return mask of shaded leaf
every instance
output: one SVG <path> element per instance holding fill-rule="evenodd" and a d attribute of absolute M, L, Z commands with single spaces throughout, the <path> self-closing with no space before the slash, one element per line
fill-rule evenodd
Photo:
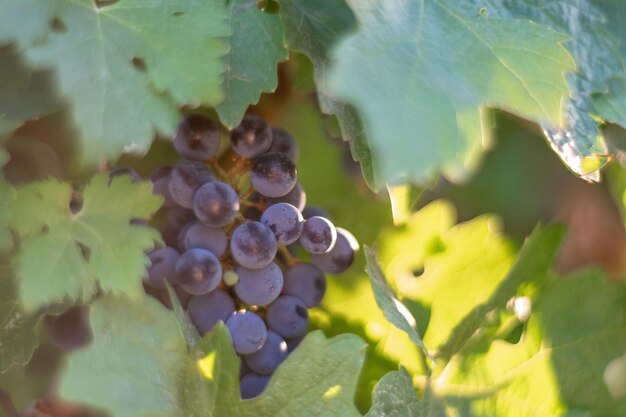
<path fill-rule="evenodd" d="M 83 160 L 94 164 L 104 159 L 112 159 L 126 150 L 141 152 L 147 151 L 156 130 L 165 135 L 171 134 L 177 122 L 177 105 L 216 105 L 222 98 L 220 87 L 224 66 L 220 59 L 227 50 L 219 39 L 229 34 L 225 21 L 226 15 L 223 3 L 217 0 L 202 1 L 192 0 L 145 1 L 121 0 L 101 8 L 90 0 L 57 0 L 46 2 L 46 8 L 30 2 L 19 7 L 23 14 L 18 21 L 39 22 L 49 30 L 45 41 L 27 43 L 19 33 L 22 29 L 21 25 L 8 21 L 16 10 L 14 0 L 1 0 L 0 9 L 10 9 L 12 13 L 0 14 L 0 26 L 8 27 L 5 37 L 20 40 L 30 62 L 40 67 L 56 70 L 60 92 L 71 101 L 74 120 L 83 138 Z"/>
<path fill-rule="evenodd" d="M 412 382 L 410 376 L 403 368 L 399 370 L 391 372 L 384 376 L 377 384 L 374 389 L 373 396 L 373 405 L 365 417 L 419 417 L 427 414 L 423 413 L 415 391 L 412 386 Z"/>
<path fill-rule="evenodd" d="M 284 43 L 282 25 L 278 16 L 263 12 L 257 9 L 255 0 L 234 0 L 229 3 L 229 15 L 228 22 L 231 28 L 231 34 L 228 40 L 230 48 L 224 59 L 226 64 L 223 83 L 224 99 L 216 108 L 221 120 L 224 125 L 231 127 L 238 125 L 246 111 L 248 105 L 257 103 L 262 92 L 270 92 L 275 90 L 278 83 L 276 67 L 278 62 L 283 61 L 287 58 L 287 50 Z"/>
<path fill-rule="evenodd" d="M 95 291 L 97 283 L 104 292 L 123 293 L 135 299 L 143 294 L 141 282 L 149 261 L 144 252 L 161 240 L 159 234 L 149 227 L 130 223 L 132 219 L 147 219 L 161 206 L 162 198 L 152 194 L 152 185 L 147 182 L 132 184 L 129 176 L 116 176 L 111 181 L 106 173 L 95 175 L 81 195 L 82 207 L 74 213 L 70 207 L 74 192 L 69 184 L 51 180 L 29 184 L 19 189 L 11 206 L 13 213 L 12 226 L 22 239 L 22 246 L 17 258 L 16 272 L 23 304 L 29 310 L 67 298 L 72 301 L 87 300 Z"/>
<path fill-rule="evenodd" d="M 182 380 L 187 359 L 185 342 L 180 333 L 174 315 L 154 299 L 145 297 L 134 303 L 127 299 L 109 296 L 95 301 L 90 315 L 94 338 L 92 344 L 69 355 L 67 367 L 61 382 L 60 393 L 62 398 L 99 408 L 117 417 L 160 416 L 171 416 L 177 412 L 177 393 Z"/>
<path fill-rule="evenodd" d="M 463 178 L 485 142 L 482 108 L 486 105 L 500 107 L 535 121 L 549 123 L 557 126 L 561 124 L 561 101 L 569 95 L 564 73 L 573 70 L 574 64 L 568 52 L 559 44 L 567 38 L 547 27 L 524 20 L 501 20 L 465 10 L 463 2 L 438 1 L 432 2 L 405 2 L 397 1 L 381 3 L 353 0 L 349 2 L 362 26 L 358 32 L 344 39 L 333 52 L 334 64 L 328 80 L 332 96 L 357 108 L 362 119 L 369 144 L 376 155 L 380 177 L 386 181 L 424 181 L 440 170 L 454 178 Z"/>

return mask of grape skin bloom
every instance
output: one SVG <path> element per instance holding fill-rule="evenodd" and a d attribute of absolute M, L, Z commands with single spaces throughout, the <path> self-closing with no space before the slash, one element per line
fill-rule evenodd
<path fill-rule="evenodd" d="M 231 237 L 230 246 L 231 252 L 233 257 L 240 265 L 250 269 L 257 269 L 262 268 L 270 264 L 273 260 L 277 252 L 277 244 L 275 236 L 269 228 L 262 223 L 254 221 L 251 221 L 240 225 L 235 229 Z"/>

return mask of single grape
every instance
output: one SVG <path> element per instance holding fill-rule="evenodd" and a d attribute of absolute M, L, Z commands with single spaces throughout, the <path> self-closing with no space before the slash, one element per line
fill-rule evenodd
<path fill-rule="evenodd" d="M 219 128 L 211 119 L 199 114 L 192 114 L 184 117 L 178 126 L 173 139 L 173 145 L 177 152 L 184 158 L 195 161 L 204 161 L 214 156 L 220 148 L 221 136 Z"/>
<path fill-rule="evenodd" d="M 268 375 L 272 374 L 281 362 L 284 361 L 288 354 L 288 348 L 284 339 L 276 333 L 268 329 L 266 342 L 261 349 L 251 354 L 244 356 L 244 360 L 250 369 L 259 374 L 264 375 Z"/>
<path fill-rule="evenodd" d="M 354 259 L 355 253 L 359 248 L 357 240 L 351 233 L 346 230 L 341 228 L 337 228 L 337 240 L 334 247 L 328 253 L 320 254 L 312 254 L 311 258 L 314 264 L 323 271 L 332 274 L 340 274 L 349 268 Z"/>
<path fill-rule="evenodd" d="M 270 264 L 276 255 L 277 249 L 277 244 L 275 236 L 269 228 L 260 222 L 251 221 L 240 225 L 235 230 L 231 236 L 230 247 L 232 255 L 236 262 L 245 267 L 251 269 L 257 269 L 262 268 Z"/>
<path fill-rule="evenodd" d="M 220 181 L 213 181 L 200 186 L 195 193 L 193 200 L 193 207 L 196 217 L 205 224 L 215 227 L 223 227 L 231 223 L 239 212 L 239 198 L 237 192 L 229 185 Z"/>
<path fill-rule="evenodd" d="M 274 234 L 279 245 L 287 245 L 297 241 L 301 234 L 304 226 L 304 221 L 302 215 L 298 209 L 292 205 L 287 203 L 277 203 L 267 208 L 262 215 L 261 222 L 271 229 Z"/>
<path fill-rule="evenodd" d="M 153 194 L 161 195 L 164 199 L 164 207 L 173 207 L 177 204 L 170 194 L 169 187 L 170 175 L 173 169 L 172 167 L 162 167 L 153 171 L 150 175 L 150 179 L 152 183 L 153 189 Z"/>
<path fill-rule="evenodd" d="M 180 206 L 187 208 L 193 208 L 193 197 L 196 190 L 202 185 L 215 179 L 211 170 L 205 164 L 198 162 L 191 162 L 189 163 L 183 163 L 176 166 L 171 173 L 169 184 L 169 190 L 172 197 Z"/>
<path fill-rule="evenodd" d="M 256 314 L 250 311 L 241 310 L 234 313 L 227 319 L 226 324 L 231 336 L 236 352 L 240 354 L 249 354 L 258 351 L 265 343 L 267 336 L 267 327 L 261 318 Z"/>
<path fill-rule="evenodd" d="M 301 236 L 299 242 L 306 251 L 312 254 L 320 254 L 325 253 L 331 250 L 335 244 L 337 237 L 336 227 L 326 218 L 317 216 L 313 216 L 305 221 Z"/>
<path fill-rule="evenodd" d="M 298 182 L 293 189 L 285 195 L 281 197 L 275 198 L 266 198 L 267 204 L 271 205 L 283 202 L 288 203 L 294 206 L 299 210 L 302 211 L 306 204 L 306 194 L 302 187 Z"/>
<path fill-rule="evenodd" d="M 326 218 L 330 220 L 331 218 L 329 214 L 323 209 L 319 207 L 315 206 L 306 206 L 302 212 L 304 219 L 308 219 L 315 216 L 322 217 Z"/>
<path fill-rule="evenodd" d="M 228 238 L 226 233 L 223 229 L 209 226 L 197 220 L 193 220 L 184 227 L 181 231 L 178 238 L 178 247 L 183 251 L 195 248 L 201 248 L 209 250 L 218 257 L 223 256 L 228 246 Z"/>
<path fill-rule="evenodd" d="M 261 195 L 272 198 L 280 197 L 285 195 L 294 188 L 297 181 L 297 170 L 294 162 L 285 155 L 280 153 L 270 153 L 263 155 L 256 159 L 251 171 L 251 181 L 252 185 Z"/>
<path fill-rule="evenodd" d="M 269 328 L 285 338 L 291 338 L 302 335 L 306 332 L 308 325 L 308 313 L 306 305 L 303 301 L 296 297 L 289 295 L 284 295 L 279 297 L 267 307 L 267 311 L 266 320 Z"/>
<path fill-rule="evenodd" d="M 236 153 L 245 158 L 254 158 L 262 154 L 268 150 L 272 143 L 272 132 L 269 126 L 261 117 L 254 115 L 246 115 L 240 125 L 230 132 L 231 147 Z"/>
<path fill-rule="evenodd" d="M 265 306 L 275 300 L 279 295 L 283 286 L 283 274 L 281 269 L 276 263 L 272 262 L 268 265 L 259 269 L 250 269 L 238 266 L 236 270 L 239 278 L 238 282 L 234 286 L 235 292 L 240 300 L 249 305 Z"/>
<path fill-rule="evenodd" d="M 212 329 L 218 321 L 226 322 L 231 315 L 235 312 L 236 308 L 235 304 L 232 298 L 227 292 L 220 289 L 216 289 L 208 294 L 200 295 L 195 295 L 191 297 L 188 306 L 188 310 L 191 320 L 198 330 L 200 334 L 204 334 Z"/>
<path fill-rule="evenodd" d="M 272 143 L 267 153 L 275 152 L 282 153 L 289 157 L 292 161 L 296 162 L 298 157 L 298 146 L 294 138 L 286 131 L 282 129 L 276 128 L 272 128 Z"/>
<path fill-rule="evenodd" d="M 187 251 L 181 255 L 176 263 L 176 274 L 182 288 L 187 292 L 191 294 L 205 294 L 215 289 L 221 280 L 222 276 L 222 267 L 218 258 L 209 250 L 199 248 L 195 248 Z"/>
<path fill-rule="evenodd" d="M 270 377 L 258 375 L 254 373 L 247 373 L 240 381 L 240 390 L 241 398 L 245 400 L 259 396 L 263 391 L 269 383 Z"/>
<path fill-rule="evenodd" d="M 314 265 L 310 263 L 300 263 L 290 268 L 285 272 L 283 288 L 283 293 L 295 296 L 302 300 L 308 308 L 316 307 L 321 302 L 326 290 L 326 279 L 324 273 Z"/>
<path fill-rule="evenodd" d="M 177 276 L 175 270 L 176 264 L 180 255 L 178 251 L 171 247 L 165 247 L 163 248 L 158 248 L 150 252 L 148 255 L 151 261 L 151 265 L 148 269 L 148 274 L 145 280 L 147 284 L 154 288 L 161 289 L 165 288 L 165 279 L 172 285 L 176 284 L 177 280 Z"/>
<path fill-rule="evenodd" d="M 58 315 L 52 315 L 46 316 L 45 321 L 50 339 L 56 346 L 63 350 L 68 351 L 79 348 L 88 344 L 92 340 L 92 335 L 88 317 L 89 310 L 87 306 L 75 306 Z"/>

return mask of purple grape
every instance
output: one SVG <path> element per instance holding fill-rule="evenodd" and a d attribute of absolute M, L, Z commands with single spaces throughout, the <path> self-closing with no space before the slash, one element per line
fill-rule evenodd
<path fill-rule="evenodd" d="M 297 297 L 303 301 L 309 309 L 320 304 L 326 290 L 326 279 L 324 273 L 314 265 L 310 263 L 300 263 L 290 268 L 285 272 L 283 288 L 283 293 Z"/>
<path fill-rule="evenodd" d="M 257 269 L 262 268 L 270 264 L 276 255 L 277 249 L 277 244 L 275 236 L 269 228 L 260 222 L 251 221 L 240 225 L 235 229 L 231 237 L 230 248 L 233 257 L 237 263 L 244 267 L 251 269 Z"/>
<path fill-rule="evenodd" d="M 256 159 L 251 171 L 251 181 L 252 185 L 261 195 L 272 198 L 282 197 L 292 190 L 297 182 L 297 173 L 295 163 L 285 155 L 280 153 L 271 153 L 263 155 Z"/>
<path fill-rule="evenodd" d="M 157 289 L 161 289 L 165 288 L 165 279 L 172 285 L 176 284 L 177 280 L 175 269 L 175 267 L 180 255 L 178 251 L 172 247 L 156 248 L 148 254 L 151 262 L 145 282 L 152 287 Z"/>
<path fill-rule="evenodd" d="M 183 228 L 192 221 L 196 220 L 193 211 L 179 206 L 175 206 L 167 210 L 167 218 L 165 227 L 162 234 L 167 245 L 172 246 L 178 246 L 178 238 Z"/>
<path fill-rule="evenodd" d="M 280 294 L 283 284 L 283 272 L 276 263 L 272 262 L 265 267 L 258 269 L 250 269 L 239 266 L 235 269 L 240 279 L 234 287 L 238 298 L 245 303 L 249 305 L 265 306 L 275 300 Z"/>
<path fill-rule="evenodd" d="M 279 245 L 287 245 L 297 241 L 301 234 L 304 226 L 304 221 L 302 215 L 298 209 L 292 205 L 287 203 L 277 203 L 267 208 L 261 218 L 261 222 L 271 229 L 274 234 Z"/>
<path fill-rule="evenodd" d="M 182 288 L 187 292 L 191 294 L 205 294 L 216 289 L 221 280 L 222 276 L 222 267 L 218 258 L 210 251 L 205 249 L 195 248 L 187 251 L 181 255 L 176 263 L 176 274 Z"/>
<path fill-rule="evenodd" d="M 205 224 L 215 227 L 223 227 L 231 223 L 235 218 L 239 212 L 239 197 L 235 190 L 229 185 L 220 181 L 213 181 L 205 184 L 198 188 L 193 198 L 193 207 L 196 217 Z"/>
<path fill-rule="evenodd" d="M 311 258 L 314 264 L 323 271 L 332 274 L 339 274 L 348 269 L 353 262 L 355 253 L 359 248 L 357 240 L 351 233 L 346 230 L 341 228 L 337 228 L 337 239 L 335 245 L 328 253 L 320 254 L 312 254 Z"/>
<path fill-rule="evenodd" d="M 306 332 L 308 325 L 308 313 L 306 305 L 303 301 L 296 297 L 289 295 L 284 295 L 279 297 L 267 307 L 266 320 L 269 328 L 285 338 L 291 338 L 302 335 Z"/>
<path fill-rule="evenodd" d="M 172 197 L 181 207 L 189 208 L 193 208 L 193 197 L 197 189 L 204 184 L 215 179 L 211 170 L 205 164 L 198 162 L 191 162 L 177 165 L 170 174 L 169 190 Z"/>
<path fill-rule="evenodd" d="M 234 346 L 236 352 L 240 354 L 250 354 L 259 350 L 265 343 L 267 336 L 267 327 L 261 318 L 256 314 L 250 311 L 241 310 L 234 313 L 227 319 L 226 324 L 231 336 Z"/>
<path fill-rule="evenodd" d="M 254 373 L 247 373 L 240 381 L 240 388 L 241 398 L 245 400 L 259 396 L 263 391 L 269 383 L 270 377 L 258 375 Z"/>
<path fill-rule="evenodd" d="M 321 254 L 330 251 L 333 247 L 337 238 L 337 234 L 335 226 L 327 219 L 323 217 L 313 216 L 305 221 L 301 236 L 299 242 L 306 251 L 312 254 Z"/>
<path fill-rule="evenodd" d="M 303 334 L 292 338 L 285 338 L 285 342 L 287 343 L 288 351 L 290 353 L 300 345 L 300 344 L 304 339 L 306 335 L 306 333 Z"/>
<path fill-rule="evenodd" d="M 267 338 L 262 348 L 254 353 L 244 356 L 244 361 L 252 371 L 262 375 L 271 375 L 285 358 L 288 356 L 288 348 L 284 339 L 280 335 L 270 330 L 267 333 Z"/>
<path fill-rule="evenodd" d="M 304 219 L 308 219 L 315 216 L 322 217 L 326 218 L 330 220 L 331 218 L 329 214 L 323 209 L 319 207 L 315 206 L 306 206 L 302 212 Z"/>
<path fill-rule="evenodd" d="M 200 248 L 207 249 L 214 253 L 217 257 L 223 256 L 228 246 L 228 238 L 226 233 L 223 229 L 209 226 L 196 220 L 194 220 L 186 225 L 180 232 L 178 240 L 178 247 L 183 251 L 195 248 Z"/>
<path fill-rule="evenodd" d="M 296 162 L 298 157 L 298 146 L 295 140 L 289 133 L 282 129 L 276 128 L 272 128 L 272 137 L 273 137 L 271 146 L 267 153 L 276 152 L 284 154 L 289 157 L 292 161 Z"/>
<path fill-rule="evenodd" d="M 179 124 L 173 139 L 173 144 L 177 152 L 184 158 L 195 161 L 204 161 L 214 156 L 220 148 L 221 136 L 219 128 L 211 119 L 199 114 L 192 114 L 185 117 Z"/>
<path fill-rule="evenodd" d="M 293 189 L 285 195 L 281 197 L 275 198 L 266 198 L 267 204 L 271 205 L 283 202 L 291 204 L 299 210 L 302 211 L 306 204 L 306 194 L 300 184 L 297 182 Z"/>
<path fill-rule="evenodd" d="M 153 194 L 161 195 L 164 199 L 164 207 L 173 207 L 177 205 L 176 201 L 172 197 L 169 188 L 170 175 L 173 169 L 172 167 L 162 167 L 157 169 L 150 174 L 150 179 L 152 183 L 153 187 Z"/>
<path fill-rule="evenodd" d="M 272 143 L 272 131 L 265 121 L 261 117 L 254 115 L 246 115 L 239 126 L 232 130 L 230 134 L 231 146 L 236 153 L 245 158 L 254 158 L 262 154 L 268 150 Z"/>
<path fill-rule="evenodd" d="M 195 295 L 191 297 L 188 306 L 188 311 L 191 319 L 201 335 L 211 330 L 217 322 L 221 321 L 226 322 L 231 315 L 235 312 L 236 308 L 235 304 L 232 298 L 227 292 L 220 289 L 216 289 L 208 294 L 200 295 Z"/>

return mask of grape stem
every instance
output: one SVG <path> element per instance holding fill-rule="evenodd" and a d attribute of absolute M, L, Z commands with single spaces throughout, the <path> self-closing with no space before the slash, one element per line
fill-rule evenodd
<path fill-rule="evenodd" d="M 296 265 L 300 263 L 300 262 L 297 258 L 293 257 L 289 251 L 286 247 L 287 246 L 279 246 L 278 249 L 281 255 L 283 261 L 287 267 L 291 267 Z"/>

